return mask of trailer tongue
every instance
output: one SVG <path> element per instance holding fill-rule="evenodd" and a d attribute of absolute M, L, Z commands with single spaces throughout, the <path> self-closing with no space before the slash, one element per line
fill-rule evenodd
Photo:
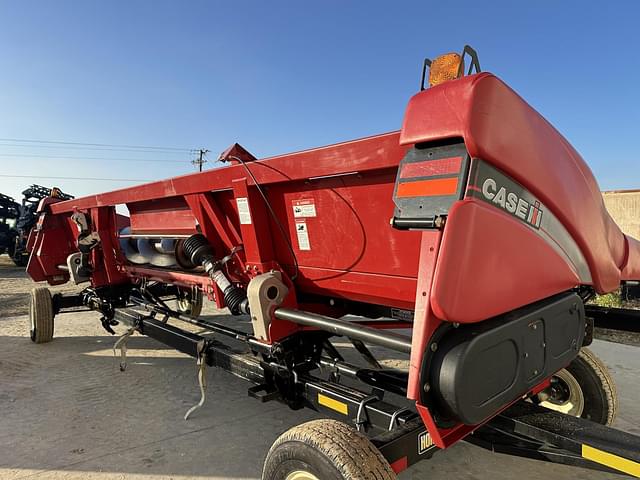
<path fill-rule="evenodd" d="M 126 341 L 136 330 L 198 359 L 202 401 L 184 415 L 190 418 L 205 401 L 205 366 L 217 366 L 251 382 L 248 394 L 262 401 L 280 400 L 293 408 L 309 407 L 354 421 L 355 429 L 334 420 L 320 420 L 291 429 L 275 442 L 264 463 L 264 479 L 390 479 L 410 465 L 462 439 L 502 452 L 640 476 L 640 439 L 609 428 L 616 410 L 616 390 L 604 366 L 585 348 L 592 339 L 593 321 L 586 315 L 584 303 L 595 293 L 611 292 L 626 280 L 640 280 L 640 243 L 624 235 L 607 214 L 595 180 L 581 157 L 553 127 L 494 75 L 481 73 L 476 53 L 467 46 L 461 55 L 447 54 L 425 64 L 420 92 L 409 101 L 401 131 L 260 160 L 235 143 L 221 155 L 222 168 L 69 201 L 47 198 L 40 204 L 38 224 L 30 236 L 28 273 L 36 281 L 90 283 L 79 295 L 52 295 L 41 287 L 32 292 L 31 337 L 36 344 L 52 340 L 55 315 L 84 305 L 99 312 L 107 332 L 121 322 L 129 327 L 116 343 L 126 367 Z M 251 330 L 198 316 L 204 295 L 237 316 L 250 315 Z M 331 341 L 340 335 L 350 340 L 367 365 L 349 363 Z M 384 349 L 408 359 L 407 369 L 385 369 L 377 358 Z M 118 205 L 127 205 L 129 218 L 116 214 Z M 189 323 L 207 331 L 208 335 L 192 333 Z M 167 300 L 176 298 L 178 308 L 168 307 Z M 464 58 L 472 60 L 466 76 Z"/>

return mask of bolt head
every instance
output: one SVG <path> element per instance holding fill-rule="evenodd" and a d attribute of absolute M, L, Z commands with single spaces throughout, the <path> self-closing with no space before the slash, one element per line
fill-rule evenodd
<path fill-rule="evenodd" d="M 425 383 L 423 387 L 423 390 L 427 393 L 429 392 L 431 388 L 429 383 Z"/>
<path fill-rule="evenodd" d="M 438 344 L 434 342 L 430 346 L 431 351 L 433 352 L 437 351 L 438 347 Z"/>

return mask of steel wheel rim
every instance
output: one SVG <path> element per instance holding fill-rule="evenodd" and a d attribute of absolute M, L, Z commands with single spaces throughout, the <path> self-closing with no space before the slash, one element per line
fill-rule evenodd
<path fill-rule="evenodd" d="M 177 303 L 179 311 L 184 312 L 191 312 L 192 310 L 192 303 L 190 299 L 185 297 L 181 297 L 183 298 L 178 298 Z"/>
<path fill-rule="evenodd" d="M 320 480 L 315 475 L 307 471 L 297 470 L 288 474 L 285 480 Z"/>
<path fill-rule="evenodd" d="M 550 398 L 540 403 L 540 405 L 548 409 L 574 416 L 580 417 L 584 410 L 585 402 L 584 393 L 576 378 L 569 372 L 565 368 L 553 376 L 551 381 L 556 384 L 545 391 L 547 392 L 555 390 L 561 394 L 555 398 Z"/>

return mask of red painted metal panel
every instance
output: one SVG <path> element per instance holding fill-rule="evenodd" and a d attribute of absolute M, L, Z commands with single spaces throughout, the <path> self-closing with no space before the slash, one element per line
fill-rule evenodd
<path fill-rule="evenodd" d="M 413 309 L 415 296 L 416 278 L 393 276 L 386 274 L 365 273 L 353 271 L 322 269 L 302 266 L 300 270 L 300 275 L 296 283 L 296 287 L 299 291 L 365 302 L 385 305 L 405 309 Z"/>
<path fill-rule="evenodd" d="M 409 369 L 409 377 L 407 397 L 414 400 L 419 400 L 420 392 L 423 387 L 420 383 L 420 374 L 425 350 L 431 337 L 442 321 L 433 314 L 430 301 L 436 262 L 439 252 L 442 236 L 441 231 L 424 231 L 421 236 L 421 245 L 419 260 L 419 273 L 417 281 L 417 287 L 414 291 L 415 297 L 414 327 L 412 337 L 412 345 Z"/>
<path fill-rule="evenodd" d="M 453 322 L 467 323 L 480 321 L 572 288 L 580 284 L 578 276 L 568 263 L 557 253 L 547 241 L 532 232 L 530 228 L 502 211 L 475 200 L 466 200 L 455 203 L 450 211 L 436 270 L 434 286 L 431 296 L 432 308 L 438 317 Z"/>
<path fill-rule="evenodd" d="M 269 197 L 278 217 L 286 220 L 285 227 L 289 232 L 298 261 L 302 269 L 318 281 L 328 281 L 348 272 L 395 277 L 403 277 L 415 282 L 420 234 L 416 232 L 401 232 L 391 228 L 389 221 L 393 215 L 392 195 L 399 157 L 395 167 L 374 173 L 334 177 L 274 186 L 269 189 Z M 287 265 L 291 265 L 291 258 L 286 245 L 274 226 L 272 226 L 274 244 L 278 262 Z M 301 202 L 313 202 L 316 216 L 296 217 L 295 206 Z M 305 222 L 309 242 L 308 249 L 301 249 L 296 233 L 296 225 Z M 412 290 L 398 298 L 404 302 L 414 300 Z M 362 289 L 360 285 L 347 287 L 347 283 L 342 283 L 341 291 L 345 288 Z M 313 274 L 310 269 L 325 270 L 329 273 Z M 390 286 L 396 281 L 389 278 Z"/>
<path fill-rule="evenodd" d="M 577 152 L 557 130 L 504 83 L 489 73 L 481 73 L 442 84 L 419 93 L 412 98 L 407 108 L 399 141 L 406 145 L 450 138 L 463 138 L 471 156 L 489 162 L 524 186 L 544 203 L 558 217 L 580 247 L 589 264 L 595 288 L 600 292 L 607 292 L 618 288 L 626 260 L 624 236 L 606 211 L 596 180 L 589 168 Z M 627 258 L 640 258 L 640 247 L 634 245 Z"/>
<path fill-rule="evenodd" d="M 250 163 L 250 168 L 261 185 L 298 180 L 303 181 L 319 177 L 355 173 L 362 173 L 383 168 L 397 167 L 406 149 L 399 144 L 399 132 L 389 133 L 299 152 L 272 157 Z M 246 172 L 240 164 L 229 166 L 118 190 L 97 195 L 74 199 L 56 204 L 52 206 L 53 213 L 69 212 L 75 209 L 84 209 L 104 205 L 124 204 L 167 197 L 222 190 L 230 190 L 232 180 L 246 177 Z M 248 183 L 253 184 L 249 178 Z"/>
<path fill-rule="evenodd" d="M 130 214 L 130 224 L 132 233 L 141 234 L 154 234 L 158 233 L 171 234 L 192 234 L 196 232 L 196 221 L 194 215 L 185 201 L 184 197 L 173 197 L 169 198 L 162 198 L 140 202 L 129 203 L 127 206 Z"/>
<path fill-rule="evenodd" d="M 101 248 L 92 250 L 93 266 L 94 266 L 91 278 L 92 285 L 97 286 L 108 284 L 116 284 L 125 282 L 127 279 L 125 274 L 117 267 L 125 261 L 117 246 L 117 225 L 115 207 L 103 207 L 96 209 L 92 209 L 91 216 L 94 231 L 99 232 Z"/>

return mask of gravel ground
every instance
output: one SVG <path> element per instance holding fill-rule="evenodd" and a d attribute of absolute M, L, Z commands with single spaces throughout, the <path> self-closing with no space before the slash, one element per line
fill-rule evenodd
<path fill-rule="evenodd" d="M 194 360 L 145 337 L 133 336 L 129 343 L 129 368 L 121 373 L 111 349 L 116 339 L 101 328 L 96 313 L 63 314 L 56 317 L 54 342 L 36 346 L 27 339 L 27 296 L 34 284 L 4 256 L 0 258 L 0 419 L 0 479 L 107 480 L 259 479 L 263 459 L 269 447 L 278 435 L 292 426 L 317 417 L 309 410 L 293 411 L 277 403 L 261 404 L 246 395 L 247 384 L 221 370 L 209 369 L 207 375 L 209 387 L 207 404 L 187 421 L 182 418 L 186 410 L 199 400 Z M 401 475 L 401 480 L 478 479 L 496 480 L 553 478 L 560 480 L 622 478 L 617 476 L 493 454 L 465 443 L 460 443 L 429 460 L 416 465 Z M 640 361 L 637 348 L 596 341 L 593 347 L 613 372 L 620 393 L 620 410 L 617 427 L 640 435 L 640 383 L 638 379 Z M 221 313 L 205 309 L 205 314 Z"/>
<path fill-rule="evenodd" d="M 29 292 L 36 284 L 26 276 L 24 267 L 17 267 L 7 255 L 0 255 L 0 318 L 5 317 L 23 315 L 28 314 L 28 296 Z M 78 291 L 78 287 L 72 284 L 65 284 L 60 286 L 51 287 L 52 292 L 71 292 Z"/>

